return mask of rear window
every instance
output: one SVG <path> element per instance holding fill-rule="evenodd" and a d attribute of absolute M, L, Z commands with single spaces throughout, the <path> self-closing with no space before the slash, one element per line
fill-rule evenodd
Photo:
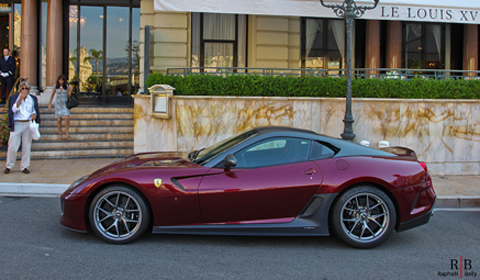
<path fill-rule="evenodd" d="M 317 141 L 313 141 L 312 145 L 311 158 L 313 160 L 328 158 L 333 157 L 335 154 L 335 152 L 330 148 Z"/>

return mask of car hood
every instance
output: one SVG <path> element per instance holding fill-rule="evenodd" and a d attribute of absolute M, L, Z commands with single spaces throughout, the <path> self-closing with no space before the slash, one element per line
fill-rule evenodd
<path fill-rule="evenodd" d="M 135 154 L 133 155 L 112 163 L 92 173 L 92 175 L 97 175 L 101 173 L 105 173 L 111 171 L 117 171 L 125 170 L 150 168 L 155 167 L 153 168 L 167 169 L 165 168 L 173 169 L 196 168 L 200 166 L 188 160 L 188 152 L 153 152 L 151 153 L 147 153 Z"/>
<path fill-rule="evenodd" d="M 167 167 L 176 167 L 180 168 L 185 167 L 190 167 L 197 166 L 197 164 L 191 162 L 188 158 L 188 152 L 154 152 L 152 153 L 146 153 L 136 154 L 128 157 L 121 161 L 125 167 L 141 166 Z"/>

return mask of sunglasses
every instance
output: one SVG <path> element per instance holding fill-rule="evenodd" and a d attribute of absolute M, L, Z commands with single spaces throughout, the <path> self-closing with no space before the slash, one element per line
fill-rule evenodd
<path fill-rule="evenodd" d="M 26 87 L 22 87 L 21 90 L 28 90 L 28 88 Z"/>

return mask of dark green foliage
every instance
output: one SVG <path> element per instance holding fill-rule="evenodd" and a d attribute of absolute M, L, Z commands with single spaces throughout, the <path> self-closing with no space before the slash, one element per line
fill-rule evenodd
<path fill-rule="evenodd" d="M 345 97 L 346 89 L 346 78 L 320 77 L 288 77 L 249 75 L 232 75 L 224 76 L 202 75 L 192 75 L 184 77 L 174 76 L 166 76 L 162 74 L 155 73 L 150 75 L 146 82 L 148 88 L 156 84 L 167 84 L 175 88 L 175 95 L 211 95 L 234 96 L 269 96 L 292 97 Z M 408 80 L 392 79 L 353 79 L 352 84 L 352 96 L 360 98 L 392 98 L 415 99 L 480 99 L 480 80 L 456 80 L 450 79 L 444 80 L 424 79 L 419 77 Z"/>

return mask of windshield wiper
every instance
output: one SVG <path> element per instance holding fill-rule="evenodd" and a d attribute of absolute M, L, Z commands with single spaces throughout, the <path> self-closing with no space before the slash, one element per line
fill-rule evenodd
<path fill-rule="evenodd" d="M 193 162 L 194 155 L 196 151 L 195 150 L 191 152 L 188 154 L 188 159 Z"/>
<path fill-rule="evenodd" d="M 206 148 L 201 148 L 201 149 L 194 151 L 192 157 L 193 158 L 192 162 L 195 162 L 200 152 Z"/>
<path fill-rule="evenodd" d="M 202 148 L 198 150 L 195 150 L 189 153 L 188 158 L 191 162 L 195 162 L 196 159 L 198 155 L 201 151 L 205 149 L 206 148 Z"/>

